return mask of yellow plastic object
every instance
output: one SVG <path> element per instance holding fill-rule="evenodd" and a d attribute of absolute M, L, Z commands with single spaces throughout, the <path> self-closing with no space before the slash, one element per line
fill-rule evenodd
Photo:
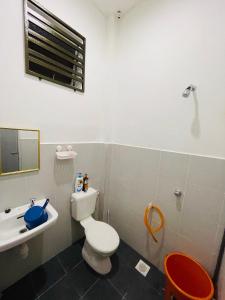
<path fill-rule="evenodd" d="M 159 207 L 152 204 L 149 204 L 149 206 L 145 208 L 144 219 L 144 223 L 155 242 L 158 242 L 154 234 L 160 231 L 164 226 L 164 216 L 160 208 Z M 159 215 L 160 219 L 160 225 L 157 227 L 152 227 L 152 226 L 149 222 L 149 216 L 152 210 L 152 209 L 156 210 Z"/>

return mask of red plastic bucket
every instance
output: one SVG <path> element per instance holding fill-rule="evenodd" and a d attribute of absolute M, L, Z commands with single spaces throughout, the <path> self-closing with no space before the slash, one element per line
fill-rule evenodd
<path fill-rule="evenodd" d="M 176 298 L 176 300 L 208 300 L 212 299 L 214 293 L 214 289 L 212 281 L 205 269 L 197 262 L 192 258 L 182 253 L 175 253 L 170 254 L 165 257 L 164 261 L 164 265 L 166 276 L 166 281 L 165 300 L 170 300 L 172 296 Z"/>

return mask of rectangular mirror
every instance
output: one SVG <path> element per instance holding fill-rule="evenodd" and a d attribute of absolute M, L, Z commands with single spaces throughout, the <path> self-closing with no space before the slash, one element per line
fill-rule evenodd
<path fill-rule="evenodd" d="M 0 128 L 0 176 L 27 172 L 36 171 L 40 169 L 40 131 L 38 130 L 21 129 L 11 128 Z"/>

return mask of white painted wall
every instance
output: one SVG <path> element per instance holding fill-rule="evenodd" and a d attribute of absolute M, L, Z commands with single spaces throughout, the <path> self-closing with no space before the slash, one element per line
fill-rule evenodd
<path fill-rule="evenodd" d="M 40 128 L 41 132 L 41 142 L 96 141 L 101 140 L 103 127 L 102 123 L 103 113 L 101 108 L 102 104 L 102 93 L 104 78 L 104 64 L 101 63 L 104 57 L 105 49 L 106 32 L 105 25 L 105 18 L 96 8 L 91 1 L 73 0 L 58 1 L 48 0 L 39 0 L 39 2 L 87 38 L 86 67 L 86 90 L 84 94 L 73 93 L 74 91 L 43 80 L 41 82 L 36 78 L 25 74 L 24 49 L 23 1 L 19 1 L 9 0 L 0 2 L 0 24 L 1 44 L 0 67 L 1 65 L 0 82 L 1 87 L 0 122 L 0 126 L 4 126 L 26 128 Z"/>
<path fill-rule="evenodd" d="M 225 0 L 201 0 L 197 1 L 193 0 L 186 1 L 174 0 L 147 0 L 142 2 L 124 16 L 119 23 L 118 53 L 117 62 L 117 76 L 119 76 L 118 96 L 114 101 L 112 142 L 127 144 L 213 156 L 225 157 L 225 95 L 224 91 L 225 69 L 225 42 L 224 38 L 225 30 L 224 22 L 225 18 Z M 191 82 L 197 86 L 197 92 L 194 100 L 192 95 L 187 101 L 181 97 L 182 92 Z"/>
<path fill-rule="evenodd" d="M 86 94 L 76 94 L 70 90 L 45 81 L 41 81 L 24 73 L 23 15 L 22 2 L 10 0 L 1 4 L 0 15 L 1 49 L 0 64 L 3 71 L 0 75 L 1 95 L 0 125 L 8 126 L 40 128 L 42 142 L 105 141 L 199 154 L 225 157 L 225 111 L 224 86 L 225 70 L 225 43 L 222 38 L 224 31 L 225 4 L 223 0 L 211 1 L 182 1 L 176 0 L 142 1 L 133 9 L 122 17 L 117 30 L 112 22 L 107 24 L 105 18 L 91 1 L 71 0 L 62 1 L 40 0 L 42 4 L 84 35 L 87 39 Z M 181 93 L 190 82 L 198 86 L 196 98 L 191 97 L 187 100 L 182 100 Z M 112 41 L 117 44 L 117 56 L 112 55 Z M 10 11 L 12 19 L 9 24 L 6 11 Z M 109 54 L 106 58 L 107 50 Z"/>

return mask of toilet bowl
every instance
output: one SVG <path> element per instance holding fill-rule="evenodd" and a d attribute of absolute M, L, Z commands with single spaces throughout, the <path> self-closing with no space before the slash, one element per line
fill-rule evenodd
<path fill-rule="evenodd" d="M 117 233 L 113 227 L 103 222 L 97 221 L 92 218 L 93 217 L 89 217 L 80 222 L 83 227 L 84 227 L 86 239 L 85 240 L 84 246 L 82 250 L 82 255 L 85 261 L 97 272 L 101 274 L 106 274 L 110 272 L 112 266 L 111 265 L 110 256 L 115 252 L 119 245 L 119 237 Z"/>
<path fill-rule="evenodd" d="M 75 220 L 79 221 L 84 229 L 86 238 L 84 244 L 82 251 L 82 255 L 85 261 L 97 272 L 101 274 L 106 274 L 110 272 L 112 266 L 111 264 L 110 257 L 116 250 L 118 248 L 120 239 L 118 234 L 114 228 L 108 224 L 100 221 L 95 220 L 91 215 L 94 211 L 96 202 L 97 195 L 97 191 L 91 188 L 86 192 L 76 193 L 72 194 L 71 204 L 72 208 L 72 216 Z"/>

